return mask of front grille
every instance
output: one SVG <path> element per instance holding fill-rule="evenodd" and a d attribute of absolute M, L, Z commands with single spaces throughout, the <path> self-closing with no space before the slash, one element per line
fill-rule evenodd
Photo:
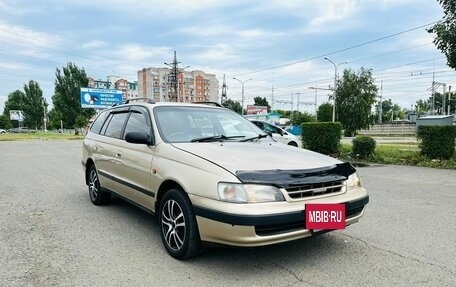
<path fill-rule="evenodd" d="M 337 193 L 341 191 L 343 186 L 343 181 L 334 181 L 332 182 L 316 183 L 303 185 L 299 186 L 287 187 L 286 190 L 289 196 L 293 199 L 299 199 L 306 198 L 334 193 Z"/>

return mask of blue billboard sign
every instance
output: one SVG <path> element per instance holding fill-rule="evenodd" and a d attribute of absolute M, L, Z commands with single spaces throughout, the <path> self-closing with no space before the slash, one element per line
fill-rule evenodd
<path fill-rule="evenodd" d="M 122 104 L 122 91 L 119 90 L 109 89 L 85 88 L 80 89 L 81 100 L 81 104 L 82 108 L 89 108 L 102 109 L 110 107 L 116 104 Z"/>

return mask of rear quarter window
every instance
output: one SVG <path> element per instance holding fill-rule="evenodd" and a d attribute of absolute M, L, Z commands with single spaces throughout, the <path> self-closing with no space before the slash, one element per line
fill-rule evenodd
<path fill-rule="evenodd" d="M 100 134 L 101 129 L 109 113 L 107 112 L 102 112 L 95 120 L 91 126 L 90 131 L 94 133 Z"/>

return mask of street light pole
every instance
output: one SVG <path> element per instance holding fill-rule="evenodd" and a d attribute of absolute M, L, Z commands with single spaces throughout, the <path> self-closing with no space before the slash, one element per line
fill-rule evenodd
<path fill-rule="evenodd" d="M 252 80 L 253 79 L 248 79 L 244 81 L 241 80 L 235 77 L 232 78 L 240 82 L 241 84 L 242 91 L 241 96 L 242 94 L 241 103 L 241 115 L 245 114 L 244 113 L 244 84 L 248 81 Z"/>
<path fill-rule="evenodd" d="M 349 63 L 347 61 L 337 64 L 337 65 L 332 61 L 329 58 L 325 57 L 323 58 L 333 64 L 335 71 L 334 82 L 334 86 L 333 103 L 333 109 L 332 122 L 335 122 L 335 110 L 336 100 L 337 82 L 337 74 L 338 66 L 343 65 L 341 64 L 345 64 Z"/>

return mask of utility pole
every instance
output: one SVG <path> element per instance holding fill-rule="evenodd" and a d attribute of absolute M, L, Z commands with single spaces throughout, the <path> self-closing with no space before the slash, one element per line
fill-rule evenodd
<path fill-rule="evenodd" d="M 299 92 L 295 93 L 297 94 L 297 110 L 299 113 L 299 97 L 301 93 Z"/>
<path fill-rule="evenodd" d="M 450 115 L 451 113 L 450 114 L 451 110 L 451 87 L 453 86 L 449 86 L 448 97 L 448 113 L 446 114 Z"/>
<path fill-rule="evenodd" d="M 223 78 L 222 91 L 221 100 L 221 104 L 224 105 L 226 103 L 227 99 L 227 90 L 226 92 L 227 87 L 225 79 L 225 75 L 224 73 Z"/>
<path fill-rule="evenodd" d="M 271 111 L 273 111 L 274 97 L 274 86 L 272 86 L 271 97 Z"/>
<path fill-rule="evenodd" d="M 435 103 L 435 80 L 434 82 L 435 78 L 435 72 L 433 72 L 432 89 L 432 101 L 431 110 L 431 114 L 434 115 Z"/>
<path fill-rule="evenodd" d="M 294 93 L 291 93 L 291 112 L 293 112 L 293 107 L 294 97 Z"/>
<path fill-rule="evenodd" d="M 43 97 L 43 116 L 44 128 L 44 132 L 47 133 L 47 122 L 46 107 L 47 106 L 46 103 L 45 99 Z"/>
<path fill-rule="evenodd" d="M 444 116 L 446 113 L 446 83 L 443 83 L 443 88 L 442 103 L 442 112 Z"/>
<path fill-rule="evenodd" d="M 315 115 L 317 115 L 318 108 L 317 103 L 317 91 L 320 90 L 324 90 L 328 91 L 333 89 L 323 88 L 313 87 L 309 87 L 309 89 L 311 89 L 315 90 Z"/>
<path fill-rule="evenodd" d="M 327 57 L 325 57 L 323 58 L 333 64 L 335 69 L 334 84 L 334 89 L 333 100 L 334 104 L 333 107 L 333 111 L 332 122 L 335 122 L 335 114 L 336 98 L 338 77 L 338 73 L 337 71 L 339 66 L 343 64 L 347 64 L 348 63 L 347 61 L 337 64 L 337 65 Z"/>
<path fill-rule="evenodd" d="M 442 104 L 442 114 L 444 115 L 446 111 L 445 112 L 446 106 L 446 83 L 437 82 L 433 81 L 433 87 L 432 85 L 433 93 L 433 105 L 435 105 L 435 90 L 441 86 L 443 86 Z"/>
<path fill-rule="evenodd" d="M 242 108 L 241 115 L 245 114 L 244 113 L 244 84 L 248 81 L 252 80 L 253 79 L 248 79 L 244 81 L 241 80 L 235 77 L 232 78 L 240 82 L 241 84 L 242 91 L 241 98 L 242 96 L 241 101 L 241 106 Z"/>
<path fill-rule="evenodd" d="M 379 110 L 379 122 L 381 125 L 382 121 L 382 102 L 383 86 L 383 80 L 381 81 L 380 94 Z"/>
<path fill-rule="evenodd" d="M 170 102 L 177 102 L 178 100 L 178 64 L 181 63 L 177 61 L 176 52 L 177 51 L 174 51 L 174 55 L 173 62 L 171 63 L 165 63 L 167 62 L 163 63 L 168 66 L 171 67 L 171 71 L 168 75 L 168 98 Z"/>

